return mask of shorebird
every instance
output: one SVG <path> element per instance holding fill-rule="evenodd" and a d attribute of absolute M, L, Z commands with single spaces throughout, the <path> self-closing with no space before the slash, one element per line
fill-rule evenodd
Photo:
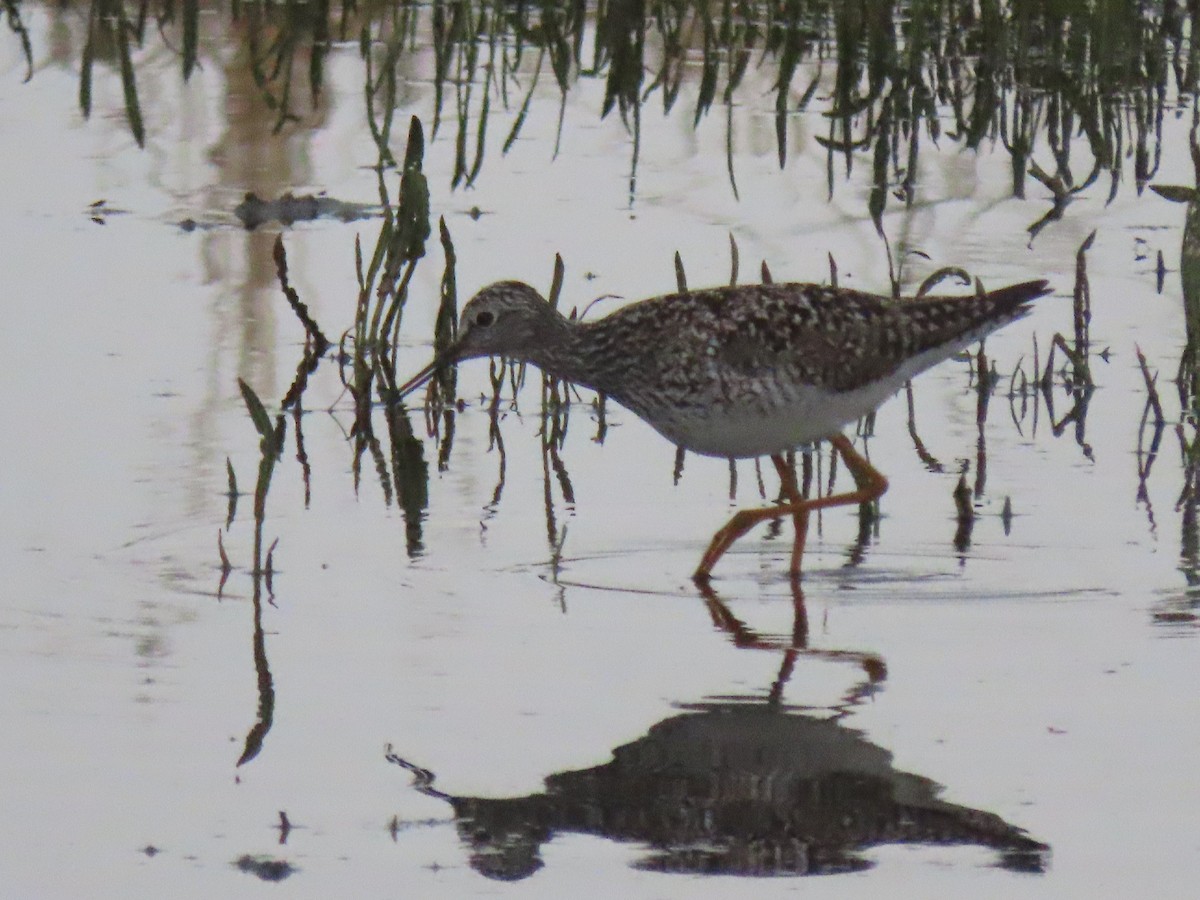
<path fill-rule="evenodd" d="M 699 454 L 725 458 L 771 457 L 780 477 L 785 504 L 738 511 L 713 537 L 693 577 L 703 582 L 731 544 L 760 522 L 791 514 L 796 531 L 789 572 L 799 576 L 809 513 L 823 508 L 874 501 L 887 489 L 887 479 L 855 450 L 840 430 L 876 408 L 913 377 L 1028 312 L 1031 302 L 1051 291 L 1046 281 L 1039 279 L 973 295 L 895 299 L 845 288 L 803 283 L 757 284 L 680 292 L 632 303 L 590 323 L 560 315 L 533 287 L 519 281 L 502 281 L 481 289 L 464 307 L 455 341 L 398 390 L 401 398 L 421 386 L 441 367 L 476 357 L 501 356 L 533 364 L 551 375 L 597 391 L 632 411 L 675 445 Z M 854 479 L 854 491 L 804 500 L 783 453 L 819 440 L 828 440 L 843 458 Z"/>

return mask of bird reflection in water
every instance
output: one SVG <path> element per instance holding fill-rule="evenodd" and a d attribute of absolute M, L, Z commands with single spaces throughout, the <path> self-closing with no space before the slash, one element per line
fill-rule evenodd
<path fill-rule="evenodd" d="M 885 844 L 978 845 L 999 851 L 998 866 L 1015 871 L 1042 873 L 1049 848 L 994 814 L 939 800 L 940 786 L 930 779 L 893 769 L 891 753 L 840 722 L 852 706 L 871 693 L 886 674 L 882 659 L 868 654 L 808 649 L 806 611 L 797 585 L 794 634 L 786 638 L 763 637 L 750 629 L 709 589 L 703 596 L 715 623 L 730 634 L 737 647 L 784 650 L 779 677 L 764 698 L 732 698 L 686 705 L 685 711 L 653 725 L 644 737 L 613 750 L 611 762 L 591 768 L 547 776 L 544 792 L 523 797 L 489 798 L 455 796 L 434 787 L 434 774 L 388 750 L 387 759 L 413 773 L 417 790 L 451 804 L 459 837 L 467 847 L 471 866 L 489 878 L 510 881 L 526 878 L 542 867 L 541 846 L 562 833 L 588 834 L 646 846 L 650 851 L 634 864 L 639 868 L 661 872 L 755 876 L 810 875 L 861 871 L 873 865 L 860 851 Z M 866 677 L 846 695 L 845 702 L 819 716 L 781 703 L 783 688 L 799 654 L 857 663 Z"/>

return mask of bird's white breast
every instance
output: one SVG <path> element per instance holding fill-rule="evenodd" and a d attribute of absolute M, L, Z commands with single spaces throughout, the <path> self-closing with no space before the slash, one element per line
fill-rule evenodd
<path fill-rule="evenodd" d="M 765 404 L 715 404 L 704 409 L 695 408 L 675 409 L 651 422 L 666 438 L 692 452 L 724 458 L 748 458 L 784 452 L 830 436 L 874 409 L 895 391 L 898 385 L 890 379 L 885 383 L 845 392 L 833 392 L 819 387 L 807 386 L 796 392 L 794 397 L 780 398 Z"/>

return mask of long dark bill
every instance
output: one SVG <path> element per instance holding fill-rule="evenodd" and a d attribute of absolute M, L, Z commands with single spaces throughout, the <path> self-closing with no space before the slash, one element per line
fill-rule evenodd
<path fill-rule="evenodd" d="M 398 396 L 401 400 L 429 381 L 440 368 L 453 364 L 454 360 L 451 356 L 445 355 L 435 358 L 398 389 Z"/>

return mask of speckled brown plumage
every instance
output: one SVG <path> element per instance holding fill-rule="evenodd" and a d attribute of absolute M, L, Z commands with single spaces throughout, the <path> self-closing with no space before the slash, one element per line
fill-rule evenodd
<path fill-rule="evenodd" d="M 884 378 L 919 353 L 960 339 L 982 326 L 988 331 L 1021 315 L 1027 302 L 1045 292 L 1045 282 L 1035 282 L 978 296 L 932 297 L 897 301 L 863 292 L 808 284 L 746 285 L 667 295 L 627 306 L 596 322 L 578 325 L 572 350 L 588 363 L 575 381 L 604 380 L 608 385 L 590 384 L 616 397 L 631 381 L 630 366 L 647 385 L 678 386 L 682 395 L 695 390 L 695 369 L 703 368 L 730 390 L 739 384 L 753 393 L 753 382 L 783 375 L 795 382 L 844 393 Z M 570 359 L 553 360 L 570 367 Z"/>
<path fill-rule="evenodd" d="M 745 285 L 672 294 L 633 303 L 589 324 L 570 321 L 556 312 L 527 284 L 508 281 L 486 287 L 464 308 L 458 341 L 437 364 L 483 355 L 504 355 L 532 363 L 554 375 L 600 391 L 635 412 L 679 446 L 705 455 L 745 457 L 779 452 L 827 436 L 876 407 L 908 379 L 1026 312 L 1029 302 L 1049 292 L 1045 281 L 1033 281 L 978 295 L 895 300 L 858 291 L 811 284 Z M 432 369 L 432 365 L 406 387 L 416 386 Z"/>

